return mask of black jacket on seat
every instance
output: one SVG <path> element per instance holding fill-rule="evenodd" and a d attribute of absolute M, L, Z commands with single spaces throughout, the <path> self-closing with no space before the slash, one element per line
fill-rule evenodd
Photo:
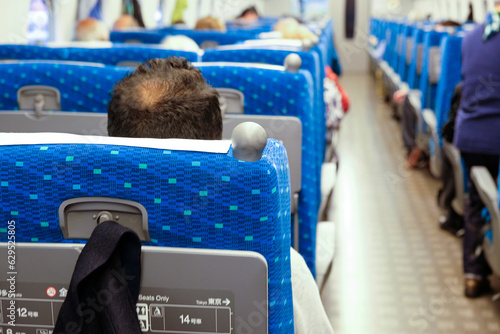
<path fill-rule="evenodd" d="M 74 271 L 67 296 L 60 311 L 53 334 L 65 333 L 70 334 L 82 333 L 103 334 L 140 334 L 141 330 L 136 311 L 136 304 L 139 294 L 141 275 L 141 243 L 135 232 L 114 222 L 109 221 L 101 224 L 96 227 L 78 259 Z"/>

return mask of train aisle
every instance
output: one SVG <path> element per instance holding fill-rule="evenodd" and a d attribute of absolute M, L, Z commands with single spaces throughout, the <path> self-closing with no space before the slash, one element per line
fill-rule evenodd
<path fill-rule="evenodd" d="M 351 96 L 352 108 L 342 125 L 340 136 L 340 170 L 331 214 L 336 224 L 337 242 L 336 257 L 332 274 L 322 294 L 323 300 L 336 334 L 490 333 L 500 333 L 500 301 L 493 302 L 490 295 L 474 300 L 466 299 L 463 295 L 461 241 L 438 229 L 439 210 L 436 205 L 436 196 L 439 184 L 427 170 L 406 170 L 399 123 L 391 119 L 391 109 L 382 102 L 375 90 L 374 80 L 368 75 L 347 75 L 342 78 L 342 83 Z M 500 293 L 500 285 L 497 278 L 492 285 Z"/>

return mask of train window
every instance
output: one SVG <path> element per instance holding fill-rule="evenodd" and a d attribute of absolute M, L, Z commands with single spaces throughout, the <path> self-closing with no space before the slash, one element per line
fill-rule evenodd
<path fill-rule="evenodd" d="M 28 14 L 28 29 L 27 36 L 29 44 L 39 44 L 47 42 L 49 39 L 49 15 L 47 7 L 44 0 L 31 0 L 30 8 Z"/>

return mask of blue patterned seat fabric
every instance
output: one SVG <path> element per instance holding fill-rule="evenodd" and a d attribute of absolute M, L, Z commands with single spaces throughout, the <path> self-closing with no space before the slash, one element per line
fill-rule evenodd
<path fill-rule="evenodd" d="M 191 38 L 199 45 L 206 41 L 214 41 L 221 45 L 233 44 L 250 39 L 256 38 L 256 33 L 240 32 L 233 33 L 231 32 L 209 31 L 211 30 L 203 31 L 185 30 L 177 29 L 173 30 L 168 28 L 164 29 L 147 31 L 111 32 L 110 36 L 110 40 L 115 43 L 123 43 L 132 40 L 136 40 L 146 44 L 159 44 L 166 36 L 173 35 L 184 35 Z"/>
<path fill-rule="evenodd" d="M 314 114 L 310 112 L 312 108 L 312 79 L 306 70 L 295 74 L 277 70 L 248 68 L 239 66 L 212 66 L 204 63 L 198 65 L 209 84 L 218 87 L 232 88 L 242 91 L 245 95 L 245 113 L 250 114 L 298 116 L 303 123 L 302 172 L 302 191 L 299 202 L 300 242 L 301 246 L 300 251 L 305 258 L 312 272 L 315 273 L 315 248 L 317 213 L 319 205 L 318 158 L 317 142 L 315 140 Z M 3 92 L 0 96 L 0 110 L 18 110 L 17 91 L 20 87 L 37 84 L 51 86 L 59 89 L 61 94 L 61 106 L 63 111 L 81 111 L 106 113 L 111 91 L 115 83 L 128 74 L 131 69 L 119 67 L 99 67 L 49 63 L 17 63 L 13 64 L 0 64 L 0 88 Z"/>
<path fill-rule="evenodd" d="M 191 52 L 153 48 L 141 45 L 123 44 L 116 44 L 109 48 L 83 48 L 79 47 L 57 48 L 29 45 L 0 45 L 0 59 L 33 60 L 48 60 L 71 61 L 90 62 L 101 63 L 107 65 L 116 65 L 121 62 L 126 61 L 137 61 L 142 63 L 151 58 L 165 58 L 169 56 L 178 56 L 183 57 L 192 62 L 199 61 L 199 56 L 196 52 Z"/>
<path fill-rule="evenodd" d="M 132 70 L 124 67 L 105 66 L 99 67 L 52 63 L 21 63 L 0 64 L 0 110 L 18 110 L 17 92 L 21 87 L 31 85 L 44 85 L 57 88 L 61 95 L 61 108 L 65 111 L 94 112 L 107 113 L 107 108 L 110 98 L 110 93 L 115 83 L 125 77 Z"/>
<path fill-rule="evenodd" d="M 393 47 L 391 42 L 393 41 L 394 37 L 393 27 L 395 23 L 391 22 L 387 22 L 387 24 L 386 29 L 384 34 L 384 38 L 387 42 L 387 46 L 385 50 L 385 52 L 383 56 L 383 60 L 385 61 L 390 65 L 393 52 Z"/>
<path fill-rule="evenodd" d="M 330 65 L 335 73 L 338 75 L 342 75 L 342 68 L 339 57 L 336 50 L 334 40 L 334 35 L 333 20 L 329 20 L 327 24 L 323 30 L 322 34 L 320 38 L 320 43 L 323 43 L 327 45 L 327 65 Z"/>
<path fill-rule="evenodd" d="M 389 44 L 388 43 L 389 53 L 388 63 L 395 72 L 398 68 L 399 58 L 399 49 L 401 45 L 401 39 L 404 25 L 400 23 L 393 23 L 391 26 L 391 38 Z"/>
<path fill-rule="evenodd" d="M 316 226 L 318 216 L 319 200 L 317 194 L 321 192 L 318 184 L 317 165 L 315 164 L 318 152 L 314 134 L 314 116 L 311 112 L 312 102 L 310 97 L 311 81 L 310 75 L 306 70 L 295 73 L 263 68 L 259 69 L 228 63 L 223 66 L 202 63 L 197 66 L 202 72 L 208 83 L 215 87 L 223 87 L 236 89 L 242 91 L 245 96 L 244 114 L 283 116 L 296 116 L 301 120 L 303 128 L 302 161 L 302 182 L 298 208 L 299 220 L 299 251 L 305 259 L 312 273 L 315 274 Z"/>
<path fill-rule="evenodd" d="M 323 82 L 321 79 L 321 75 L 319 55 L 313 51 L 309 52 L 299 51 L 295 49 L 275 48 L 271 48 L 243 46 L 235 46 L 234 48 L 210 49 L 206 50 L 202 58 L 203 62 L 215 62 L 219 61 L 230 62 L 255 63 L 263 63 L 273 65 L 283 65 L 286 57 L 291 53 L 296 53 L 302 58 L 302 64 L 301 68 L 310 72 L 314 81 L 314 124 L 315 130 L 313 134 L 316 138 L 316 142 L 320 144 L 315 148 L 321 153 L 317 155 L 317 166 L 319 175 L 321 170 L 321 164 L 324 160 L 324 150 L 326 130 L 325 107 L 323 96 Z M 320 177 L 317 182 L 321 182 Z"/>
<path fill-rule="evenodd" d="M 442 141 L 441 130 L 444 125 L 449 119 L 449 111 L 451 107 L 451 100 L 453 96 L 455 86 L 462 80 L 461 69 L 461 49 L 463 37 L 450 35 L 443 38 L 441 46 L 441 57 L 442 61 L 441 74 L 437 88 L 435 112 L 438 123 L 438 136 L 440 140 L 439 146 L 442 146 Z"/>
<path fill-rule="evenodd" d="M 16 241 L 45 243 L 82 242 L 65 240 L 59 226 L 58 209 L 62 202 L 69 199 L 83 197 L 108 197 L 134 201 L 143 205 L 148 213 L 150 242 L 143 244 L 156 246 L 257 251 L 267 259 L 269 270 L 269 334 L 288 334 L 294 332 L 290 263 L 290 180 L 285 148 L 278 142 L 270 139 L 263 153 L 263 159 L 252 163 L 242 162 L 232 158 L 232 149 L 226 154 L 181 151 L 96 144 L 60 144 L 0 146 L 0 214 L 4 219 L 16 221 Z M 0 228 L 0 240 L 7 243 L 7 228 Z"/>
<path fill-rule="evenodd" d="M 403 82 L 407 82 L 408 78 L 409 65 L 407 62 L 407 53 L 411 51 L 407 46 L 409 41 L 411 44 L 414 29 L 416 29 L 410 25 L 403 28 L 403 33 L 401 43 L 401 52 L 399 56 L 398 68 L 398 72 Z"/>
<path fill-rule="evenodd" d="M 160 33 L 156 30 L 151 30 L 149 31 L 112 31 L 110 34 L 110 41 L 114 43 L 125 43 L 132 40 L 134 41 L 138 41 L 145 44 L 159 44 L 165 37 L 165 33 Z"/>
<path fill-rule="evenodd" d="M 422 69 L 420 83 L 420 90 L 422 93 L 422 109 L 427 108 L 434 110 L 435 108 L 436 99 L 437 83 L 430 83 L 429 79 L 430 53 L 430 49 L 434 47 L 439 47 L 440 44 L 443 37 L 448 34 L 445 32 L 430 31 L 424 33 L 423 50 Z"/>
<path fill-rule="evenodd" d="M 408 84 L 411 89 L 418 89 L 420 85 L 420 75 L 417 71 L 417 60 L 419 52 L 418 51 L 419 47 L 423 42 L 424 32 L 421 28 L 416 28 L 413 33 L 412 37 L 411 60 L 408 72 Z"/>

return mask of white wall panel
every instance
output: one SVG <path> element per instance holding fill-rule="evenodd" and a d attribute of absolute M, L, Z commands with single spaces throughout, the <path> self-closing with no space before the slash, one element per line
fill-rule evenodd
<path fill-rule="evenodd" d="M 368 57 L 365 50 L 367 42 L 369 27 L 369 20 L 371 13 L 371 0 L 356 0 L 356 11 L 355 34 L 354 38 L 349 40 L 345 38 L 345 0 L 330 0 L 330 14 L 334 21 L 335 44 L 344 72 L 350 73 L 361 72 L 366 72 L 368 69 Z"/>
<path fill-rule="evenodd" d="M 0 31 L 2 32 L 0 35 L 0 43 L 22 44 L 27 43 L 28 15 L 30 4 L 30 0 L 10 0 L 0 15 Z"/>
<path fill-rule="evenodd" d="M 53 23 L 54 27 L 53 32 L 52 41 L 59 42 L 67 42 L 73 40 L 74 34 L 74 29 L 76 25 L 77 20 L 78 4 L 78 0 L 65 0 L 63 1 L 53 1 Z"/>
<path fill-rule="evenodd" d="M 158 0 L 141 0 L 140 5 L 141 3 L 141 11 L 143 20 L 146 28 L 157 28 L 156 13 L 159 7 L 160 1 Z"/>

